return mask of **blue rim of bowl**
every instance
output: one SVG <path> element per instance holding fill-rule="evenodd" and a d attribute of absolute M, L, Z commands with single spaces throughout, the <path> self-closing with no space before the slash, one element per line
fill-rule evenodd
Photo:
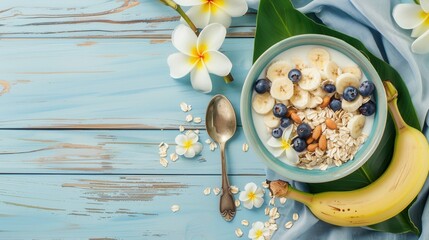
<path fill-rule="evenodd" d="M 377 148 L 383 135 L 386 123 L 387 113 L 387 101 L 382 82 L 375 69 L 366 57 L 358 50 L 344 41 L 333 37 L 315 34 L 305 34 L 288 38 L 277 43 L 265 51 L 256 61 L 251 68 L 245 80 L 242 90 L 240 105 L 242 123 L 245 135 L 251 146 L 259 156 L 268 168 L 289 179 L 303 182 L 312 183 L 328 182 L 342 178 L 352 173 L 363 165 L 371 156 Z M 336 50 L 348 57 L 358 65 L 369 80 L 375 84 L 376 92 L 374 95 L 377 106 L 373 124 L 370 135 L 354 157 L 354 159 L 350 160 L 338 167 L 331 167 L 325 170 L 314 169 L 310 170 L 289 165 L 274 157 L 268 150 L 261 141 L 254 126 L 251 103 L 253 94 L 253 85 L 267 65 L 278 55 L 289 49 L 304 45 L 311 45 L 329 48 Z"/>

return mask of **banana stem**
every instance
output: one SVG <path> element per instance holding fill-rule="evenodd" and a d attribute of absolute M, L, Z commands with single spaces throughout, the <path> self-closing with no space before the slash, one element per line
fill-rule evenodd
<path fill-rule="evenodd" d="M 402 117 L 400 113 L 397 105 L 397 101 L 398 93 L 396 89 L 391 82 L 387 81 L 384 81 L 383 84 L 386 92 L 388 104 L 389 111 L 394 121 L 395 125 L 395 126 L 398 131 L 408 126 Z"/>
<path fill-rule="evenodd" d="M 313 198 L 313 194 L 307 193 L 296 189 L 291 186 L 286 182 L 281 180 L 277 180 L 269 183 L 269 188 L 274 197 L 284 197 L 292 199 L 300 202 L 308 206 L 311 205 Z"/>

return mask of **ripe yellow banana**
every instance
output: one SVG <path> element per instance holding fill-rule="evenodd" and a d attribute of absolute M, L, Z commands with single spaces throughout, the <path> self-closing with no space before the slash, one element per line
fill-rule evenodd
<path fill-rule="evenodd" d="M 293 188 L 286 182 L 280 180 L 270 182 L 270 189 L 274 196 L 279 197 L 287 197 L 301 202 L 308 206 L 311 211 L 320 219 L 331 224 L 342 226 L 365 226 L 375 224 L 389 219 L 400 213 L 403 210 L 413 201 L 423 186 L 428 175 L 429 167 L 429 145 L 424 135 L 419 131 L 407 125 L 402 118 L 397 107 L 397 91 L 391 83 L 386 81 L 384 85 L 387 95 L 389 110 L 395 122 L 396 132 L 395 147 L 391 163 L 384 173 L 375 181 L 371 184 L 358 190 L 329 192 L 313 194 L 302 192 Z"/>

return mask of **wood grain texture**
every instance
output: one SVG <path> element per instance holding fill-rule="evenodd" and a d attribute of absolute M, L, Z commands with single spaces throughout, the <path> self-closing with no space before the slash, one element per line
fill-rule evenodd
<path fill-rule="evenodd" d="M 176 162 L 172 162 L 168 156 L 169 165 L 166 169 L 159 164 L 159 143 L 164 142 L 170 144 L 168 155 L 175 152 L 175 137 L 179 134 L 179 130 L 159 130 L 109 131 L 105 130 L 89 131 L 61 131 L 55 130 L 45 131 L 1 130 L 0 135 L 0 173 L 10 173 L 83 174 L 185 174 L 189 175 L 198 174 L 220 174 L 220 152 L 218 148 L 211 152 L 209 145 L 204 142 L 209 138 L 205 130 L 200 131 L 200 141 L 204 146 L 201 154 L 192 159 L 181 157 Z M 237 134 L 227 143 L 227 152 L 228 170 L 230 174 L 248 174 L 265 175 L 265 169 L 259 157 L 254 153 L 251 147 L 248 152 L 242 152 L 242 144 L 246 142 L 242 129 L 238 128 Z"/>
<path fill-rule="evenodd" d="M 220 77 L 213 76 L 214 91 L 209 94 L 197 93 L 190 85 L 189 76 L 177 80 L 170 77 L 166 59 L 169 54 L 176 52 L 170 41 L 158 41 L 143 39 L 101 39 L 95 40 L 69 39 L 65 40 L 51 39 L 4 40 L 0 40 L 0 79 L 9 85 L 8 91 L 0 96 L 0 104 L 2 111 L 0 118 L 0 128 L 97 128 L 146 129 L 175 128 L 184 123 L 186 114 L 180 111 L 179 103 L 184 101 L 192 105 L 193 109 L 190 113 L 204 118 L 206 106 L 213 95 L 221 92 L 231 99 L 239 118 L 239 101 L 242 85 L 251 63 L 253 39 L 227 39 L 221 49 L 234 63 L 232 73 L 236 81 L 226 85 Z M 204 122 L 192 126 L 204 127 Z"/>
<path fill-rule="evenodd" d="M 178 23 L 179 18 L 177 13 L 163 5 L 157 0 L 93 0 L 89 1 L 81 0 L 64 0 L 60 1 L 44 0 L 2 0 L 0 4 L 0 36 L 4 38 L 39 37 L 98 38 L 169 38 L 172 30 Z M 253 37 L 256 14 L 250 13 L 242 17 L 233 19 L 232 25 L 229 29 L 228 37 Z"/>
<path fill-rule="evenodd" d="M 234 229 L 240 227 L 246 235 L 250 227 L 245 227 L 240 224 L 242 219 L 246 219 L 251 223 L 255 221 L 268 221 L 263 208 L 248 210 L 242 207 L 238 208 L 237 217 L 231 222 L 225 222 L 221 217 L 218 210 L 219 198 L 212 193 L 206 197 L 203 193 L 205 187 L 219 187 L 220 178 L 216 176 L 191 176 L 179 178 L 172 176 L 141 176 L 137 175 L 109 176 L 80 176 L 7 175 L 0 178 L 0 239 L 164 239 L 189 239 L 202 240 L 235 239 Z M 250 178 L 237 176 L 231 178 L 231 183 L 242 189 Z M 264 181 L 264 177 L 251 177 L 257 185 Z M 180 211 L 173 213 L 170 209 L 173 204 L 180 205 Z"/>

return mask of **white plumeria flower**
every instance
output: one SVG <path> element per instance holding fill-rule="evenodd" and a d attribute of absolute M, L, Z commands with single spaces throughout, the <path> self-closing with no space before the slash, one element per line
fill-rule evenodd
<path fill-rule="evenodd" d="M 198 28 L 202 28 L 206 26 L 211 23 L 219 23 L 223 25 L 227 28 L 231 25 L 231 17 L 239 17 L 245 14 L 248 10 L 248 6 L 246 0 L 175 0 L 176 3 L 183 6 L 192 6 L 186 13 L 191 20 L 196 26 Z"/>
<path fill-rule="evenodd" d="M 230 73 L 232 66 L 231 61 L 223 54 L 218 51 L 224 41 L 226 34 L 226 30 L 224 26 L 215 23 L 209 25 L 202 30 L 198 37 L 195 34 L 189 27 L 182 24 L 176 27 L 172 34 L 172 43 L 179 51 L 179 53 L 175 53 L 170 55 L 167 60 L 170 70 L 170 76 L 174 78 L 182 78 L 190 72 L 191 74 L 191 85 L 196 89 L 205 92 L 210 92 L 212 89 L 211 79 L 209 73 L 224 77 Z"/>
<path fill-rule="evenodd" d="M 198 135 L 193 132 L 191 132 L 187 134 L 180 134 L 176 136 L 175 141 L 177 145 L 176 148 L 176 152 L 178 155 L 182 155 L 186 157 L 187 158 L 192 158 L 194 157 L 201 152 L 203 147 L 201 143 L 197 141 L 199 139 Z"/>
<path fill-rule="evenodd" d="M 246 184 L 244 188 L 245 190 L 240 192 L 239 199 L 247 209 L 251 209 L 254 207 L 258 208 L 261 207 L 264 201 L 264 191 L 260 188 L 255 184 L 255 183 L 251 182 Z"/>
<path fill-rule="evenodd" d="M 267 142 L 267 143 L 271 148 L 272 146 L 272 153 L 275 157 L 279 157 L 283 155 L 284 152 L 286 156 L 286 157 L 289 162 L 295 163 L 298 159 L 299 158 L 297 153 L 292 147 L 292 145 L 290 137 L 292 130 L 292 125 L 291 125 L 285 129 L 283 133 L 281 138 L 277 138 L 271 137 Z"/>
<path fill-rule="evenodd" d="M 412 29 L 411 37 L 417 38 L 413 43 L 411 47 L 413 52 L 418 53 L 429 53 L 429 0 L 420 0 L 420 5 L 412 3 L 397 4 L 393 10 L 393 17 L 398 25 L 402 28 L 407 29 Z"/>
<path fill-rule="evenodd" d="M 267 236 L 268 238 L 270 235 L 270 230 L 265 227 L 263 222 L 259 221 L 252 223 L 252 227 L 250 230 L 248 234 L 248 238 L 254 240 L 265 240 Z"/>

